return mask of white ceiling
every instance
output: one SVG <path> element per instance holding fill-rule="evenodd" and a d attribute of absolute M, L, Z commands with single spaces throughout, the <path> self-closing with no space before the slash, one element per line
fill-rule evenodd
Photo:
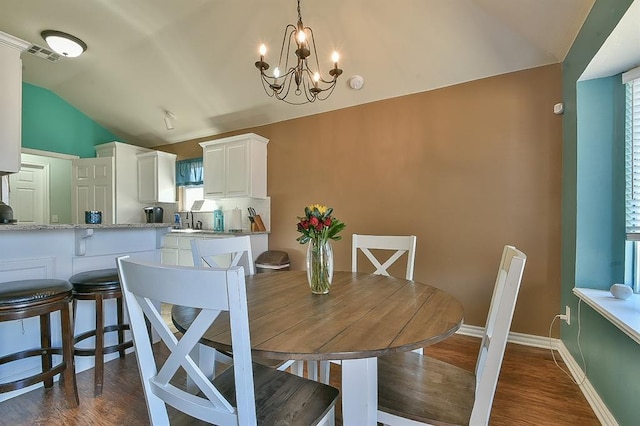
<path fill-rule="evenodd" d="M 23 53 L 24 81 L 49 89 L 127 142 L 149 147 L 261 125 L 446 86 L 510 72 L 562 62 L 595 0 L 302 0 L 302 16 L 305 24 L 314 29 L 321 67 L 329 70 L 331 52 L 335 49 L 341 53 L 340 67 L 345 71 L 334 93 L 328 100 L 302 106 L 292 106 L 265 96 L 254 63 L 258 58 L 257 48 L 262 41 L 270 47 L 266 60 L 275 63 L 274 52 L 279 52 L 285 25 L 297 19 L 295 0 L 2 0 L 0 30 L 35 44 L 47 46 L 40 36 L 41 30 L 52 29 L 70 33 L 87 42 L 88 49 L 81 57 L 51 62 Z M 359 92 L 348 88 L 347 79 L 357 74 L 365 78 L 364 86 Z M 168 132 L 163 119 L 165 109 L 175 113 L 174 129 Z"/>

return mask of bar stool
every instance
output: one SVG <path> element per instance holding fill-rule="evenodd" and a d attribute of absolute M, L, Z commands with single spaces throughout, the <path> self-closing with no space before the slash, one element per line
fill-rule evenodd
<path fill-rule="evenodd" d="M 74 318 L 76 318 L 78 300 L 91 300 L 95 302 L 95 329 L 78 334 L 74 339 L 74 354 L 80 356 L 95 356 L 94 381 L 94 393 L 96 397 L 102 394 L 104 370 L 104 355 L 119 352 L 120 358 L 124 358 L 126 349 L 133 346 L 132 340 L 125 341 L 124 331 L 131 329 L 124 321 L 122 294 L 117 268 L 108 269 L 92 270 L 76 274 L 68 279 L 73 287 L 73 300 Z M 103 301 L 116 298 L 117 312 L 117 324 L 105 326 L 103 305 Z M 118 343 L 104 347 L 104 333 L 118 331 Z M 93 348 L 79 348 L 78 343 L 95 335 L 95 344 Z"/>
<path fill-rule="evenodd" d="M 0 322 L 24 319 L 36 316 L 40 316 L 40 347 L 21 351 L 6 355 L 0 358 L 0 365 L 31 357 L 41 356 L 42 372 L 14 381 L 0 384 L 0 393 L 15 391 L 42 382 L 46 388 L 52 387 L 54 375 L 60 374 L 60 384 L 63 385 L 67 402 L 70 407 L 77 407 L 79 403 L 75 374 L 75 370 L 73 350 L 73 330 L 69 306 L 72 299 L 72 286 L 66 280 L 50 279 L 31 279 L 0 283 Z M 52 347 L 51 336 L 51 313 L 60 311 L 61 333 L 61 347 Z M 53 365 L 53 355 L 62 355 L 62 360 L 57 365 Z"/>

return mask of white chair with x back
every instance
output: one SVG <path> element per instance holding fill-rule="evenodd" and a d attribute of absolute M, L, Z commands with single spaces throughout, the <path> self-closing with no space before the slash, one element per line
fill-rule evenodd
<path fill-rule="evenodd" d="M 375 269 L 372 273 L 378 275 L 390 276 L 388 270 L 393 264 L 401 259 L 406 254 L 406 260 L 405 279 L 413 281 L 416 248 L 417 244 L 417 237 L 413 235 L 405 236 L 390 236 L 353 234 L 352 239 L 352 272 L 359 272 L 358 263 L 359 252 L 362 252 L 371 263 Z M 328 383 L 330 372 L 330 361 L 321 361 L 320 360 L 318 372 L 318 364 L 314 362 L 308 362 L 309 377 L 314 379 L 319 376 L 319 380 L 324 383 Z M 422 353 L 422 349 L 420 348 L 413 351 L 418 353 Z M 384 255 L 387 260 L 381 261 Z M 335 363 L 341 363 L 338 361 L 331 361 Z"/>
<path fill-rule="evenodd" d="M 479 426 L 488 424 L 499 375 L 527 256 L 511 245 L 504 248 L 497 276 L 475 370 L 471 372 L 450 364 L 424 355 L 408 352 L 399 353 L 378 358 L 378 421 L 386 425 L 407 426 L 438 424 Z"/>
<path fill-rule="evenodd" d="M 116 259 L 134 341 L 134 346 L 151 425 L 170 425 L 166 404 L 187 415 L 206 422 L 219 425 L 334 424 L 335 403 L 339 394 L 339 389 L 252 362 L 244 269 L 240 267 L 221 269 L 161 265 L 123 256 Z M 233 353 L 233 366 L 210 380 L 190 355 L 202 337 L 219 315 L 228 312 L 230 318 Z M 198 316 L 180 338 L 169 329 L 156 305 L 156 301 L 199 309 Z M 145 318 L 163 341 L 152 345 Z M 153 354 L 160 350 L 163 343 L 170 353 L 165 361 L 159 353 Z M 183 373 L 196 385 L 192 392 L 185 385 Z"/>

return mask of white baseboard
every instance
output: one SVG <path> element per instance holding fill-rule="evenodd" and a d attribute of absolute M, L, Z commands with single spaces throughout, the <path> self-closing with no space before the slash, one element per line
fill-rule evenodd
<path fill-rule="evenodd" d="M 558 345 L 557 349 L 572 375 L 575 381 L 579 383 L 579 387 L 598 418 L 602 425 L 611 426 L 619 426 L 615 418 L 601 399 L 594 388 L 586 377 L 580 365 L 579 365 L 561 340 L 557 339 Z"/>
<path fill-rule="evenodd" d="M 511 343 L 547 349 L 553 349 L 557 351 L 569 370 L 575 382 L 579 383 L 579 387 L 601 424 L 607 426 L 618 426 L 617 422 L 586 377 L 583 381 L 584 374 L 583 370 L 560 339 L 510 332 L 507 342 Z M 457 332 L 459 334 L 478 338 L 482 338 L 484 331 L 483 327 L 474 326 L 463 324 Z"/>

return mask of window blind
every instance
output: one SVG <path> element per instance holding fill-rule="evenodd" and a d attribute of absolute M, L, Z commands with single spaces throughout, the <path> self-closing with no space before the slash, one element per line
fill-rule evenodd
<path fill-rule="evenodd" d="M 626 227 L 627 239 L 636 240 L 640 240 L 640 76 L 632 76 L 636 78 L 628 81 L 623 74 L 623 80 L 626 84 L 625 109 L 626 113 L 625 122 L 625 157 L 626 179 Z"/>
<path fill-rule="evenodd" d="M 203 160 L 201 156 L 200 158 L 176 161 L 176 186 L 192 186 L 203 185 Z"/>

